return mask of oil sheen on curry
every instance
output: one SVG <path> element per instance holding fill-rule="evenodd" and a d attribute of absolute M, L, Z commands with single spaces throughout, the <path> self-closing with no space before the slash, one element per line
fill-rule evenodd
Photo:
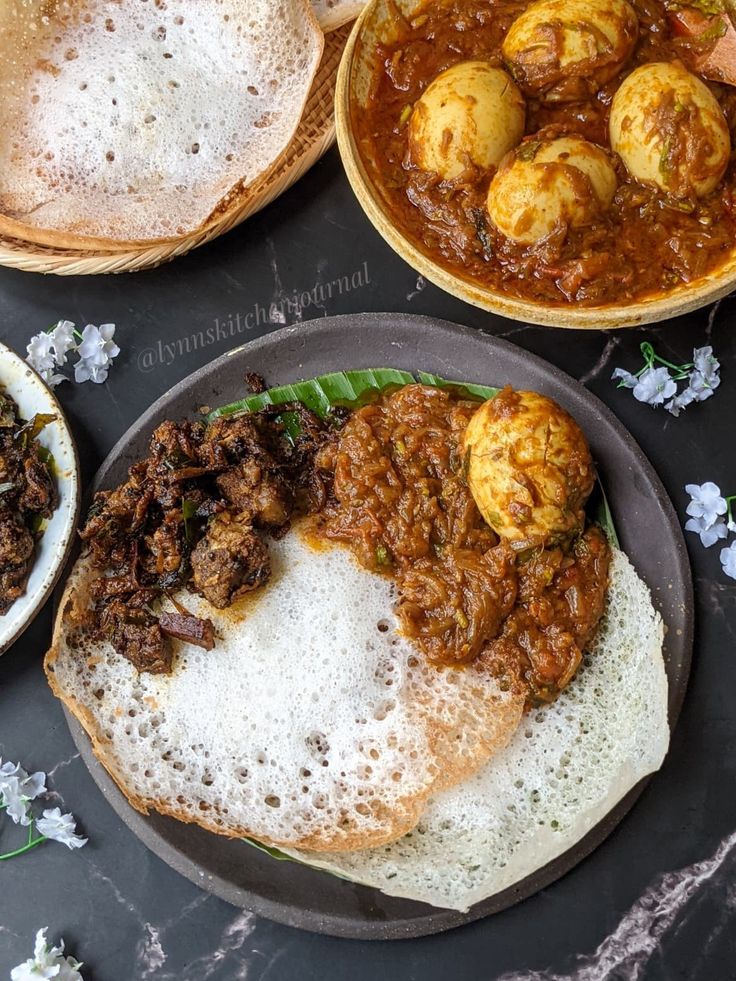
<path fill-rule="evenodd" d="M 693 4 L 642 0 L 435 0 L 412 7 L 393 8 L 388 43 L 379 46 L 366 104 L 352 106 L 353 126 L 364 163 L 388 206 L 395 224 L 427 255 L 457 275 L 517 298 L 554 305 L 602 305 L 645 298 L 693 281 L 718 268 L 732 252 L 736 234 L 736 172 L 731 162 L 731 136 L 736 120 L 736 30 L 720 0 L 693 0 Z"/>
<path fill-rule="evenodd" d="M 586 520 L 585 505 L 596 480 L 587 440 L 573 419 L 552 400 L 536 393 L 505 389 L 488 402 L 473 401 L 455 390 L 415 384 L 385 391 L 359 409 L 337 411 L 323 421 L 298 403 L 207 423 L 165 422 L 153 434 L 149 456 L 132 467 L 124 485 L 98 495 L 82 534 L 98 570 L 89 628 L 142 671 L 171 672 L 173 639 L 185 640 L 217 655 L 216 613 L 269 583 L 269 538 L 284 536 L 296 519 L 306 519 L 310 538 L 350 548 L 361 566 L 395 581 L 398 623 L 417 648 L 438 670 L 481 662 L 505 686 L 524 691 L 529 705 L 554 698 L 573 677 L 602 617 L 608 580 L 609 548 L 601 529 Z M 206 598 L 212 607 L 214 622 L 192 615 L 171 593 L 183 588 Z M 284 413 L 298 415 L 298 433 L 284 426 Z"/>

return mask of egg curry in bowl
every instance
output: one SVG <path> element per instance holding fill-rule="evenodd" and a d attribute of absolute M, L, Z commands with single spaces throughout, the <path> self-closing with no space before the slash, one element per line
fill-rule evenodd
<path fill-rule="evenodd" d="M 736 231 L 736 172 L 731 165 L 732 129 L 736 122 L 736 30 L 720 1 L 686 4 L 655 0 L 445 0 L 392 7 L 382 28 L 367 97 L 351 106 L 352 127 L 362 160 L 397 229 L 423 253 L 453 274 L 513 298 L 548 305 L 601 305 L 632 302 L 660 295 L 718 270 L 732 254 Z"/>

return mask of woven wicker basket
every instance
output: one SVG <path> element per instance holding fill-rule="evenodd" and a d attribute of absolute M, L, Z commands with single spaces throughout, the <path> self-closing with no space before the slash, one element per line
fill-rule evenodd
<path fill-rule="evenodd" d="M 242 206 L 230 212 L 203 230 L 178 240 L 128 251 L 92 251 L 56 249 L 0 236 L 0 264 L 30 272 L 52 273 L 59 275 L 87 275 L 135 271 L 156 266 L 186 253 L 222 235 L 264 207 L 294 184 L 334 143 L 335 129 L 333 106 L 337 69 L 351 24 L 327 35 L 322 59 L 299 127 L 280 165 L 252 188 L 252 192 Z"/>

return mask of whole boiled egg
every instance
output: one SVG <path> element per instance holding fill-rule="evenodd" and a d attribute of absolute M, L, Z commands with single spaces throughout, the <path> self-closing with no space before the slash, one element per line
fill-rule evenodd
<path fill-rule="evenodd" d="M 729 128 L 718 102 L 706 84 L 676 61 L 645 64 L 632 72 L 617 91 L 612 103 L 610 119 L 610 137 L 613 150 L 618 153 L 634 179 L 642 183 L 656 186 L 665 193 L 681 198 L 707 195 L 717 186 L 727 167 L 731 149 Z"/>
<path fill-rule="evenodd" d="M 638 38 L 638 19 L 634 10 L 626 0 L 538 0 L 514 21 L 502 45 L 502 54 L 513 76 L 528 94 L 550 101 L 569 101 L 588 97 L 617 74 L 632 53 Z"/>
<path fill-rule="evenodd" d="M 409 120 L 408 137 L 411 159 L 420 169 L 437 173 L 448 180 L 458 177 L 468 166 L 468 161 L 484 170 L 496 166 L 508 151 L 519 143 L 524 133 L 525 117 L 524 100 L 517 86 L 506 72 L 483 61 L 465 61 L 446 69 L 433 80 L 416 103 Z"/>
<path fill-rule="evenodd" d="M 527 545 L 551 543 L 581 530 L 584 522 L 584 505 L 594 486 L 595 472 L 587 440 L 575 420 L 552 399 L 534 392 L 513 390 L 509 386 L 479 407 L 471 418 L 464 435 L 468 485 L 482 516 L 505 541 Z"/>
<path fill-rule="evenodd" d="M 527 245 L 539 242 L 561 227 L 583 227 L 592 223 L 611 203 L 617 188 L 616 173 L 606 151 L 582 138 L 569 136 L 546 140 L 527 140 L 504 160 L 490 184 L 487 199 L 488 214 L 496 228 L 509 239 Z"/>

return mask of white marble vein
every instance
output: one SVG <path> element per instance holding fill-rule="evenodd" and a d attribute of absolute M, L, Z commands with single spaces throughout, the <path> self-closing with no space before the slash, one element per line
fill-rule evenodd
<path fill-rule="evenodd" d="M 49 769 L 47 776 L 52 779 L 56 773 L 61 769 L 65 768 L 70 765 L 75 761 L 80 758 L 80 753 L 78 752 L 67 759 L 59 761 L 50 771 Z"/>
<path fill-rule="evenodd" d="M 226 926 L 220 938 L 219 944 L 214 949 L 190 962 L 183 970 L 161 972 L 159 968 L 156 973 L 147 976 L 155 977 L 157 981 L 206 981 L 227 965 L 227 977 L 244 981 L 248 975 L 248 961 L 253 952 L 248 949 L 243 949 L 245 942 L 256 927 L 256 915 L 248 912 L 240 912 Z"/>
<path fill-rule="evenodd" d="M 508 338 L 526 331 L 536 329 L 535 325 L 531 324 L 520 324 L 505 331 L 497 333 L 496 336 L 502 338 Z"/>
<path fill-rule="evenodd" d="M 640 981 L 651 957 L 658 949 L 662 939 L 687 913 L 690 905 L 714 879 L 736 850 L 736 831 L 722 841 L 715 853 L 711 857 L 682 869 L 659 876 L 623 917 L 614 932 L 604 940 L 592 954 L 578 957 L 569 972 L 560 974 L 550 970 L 505 974 L 497 981 L 603 981 L 613 977 L 634 981 Z"/>
<path fill-rule="evenodd" d="M 112 879 L 103 873 L 100 869 L 94 862 L 90 862 L 88 867 L 89 875 L 107 887 L 112 894 L 115 901 L 129 913 L 136 921 L 140 928 L 144 930 L 147 925 L 133 903 L 126 898 Z"/>
<path fill-rule="evenodd" d="M 406 294 L 407 301 L 411 301 L 422 292 L 423 292 L 427 285 L 426 279 L 421 274 L 417 277 L 415 289 Z"/>
<path fill-rule="evenodd" d="M 275 245 L 271 238 L 267 236 L 266 243 L 269 254 L 269 259 L 273 280 L 273 297 L 269 312 L 269 319 L 275 323 L 286 324 L 286 316 L 283 309 L 284 292 L 279 270 Z"/>
<path fill-rule="evenodd" d="M 206 894 L 200 894 L 169 918 L 158 925 L 140 920 L 138 925 L 142 925 L 142 937 L 136 946 L 135 957 L 135 975 L 136 981 L 146 981 L 152 979 L 163 981 L 167 978 L 173 979 L 175 975 L 161 972 L 168 959 L 168 955 L 164 946 L 164 939 L 166 934 L 172 927 L 179 926 L 187 916 L 207 903 L 212 897 Z"/>
<path fill-rule="evenodd" d="M 136 949 L 136 957 L 137 977 L 142 981 L 159 977 L 159 969 L 163 967 L 168 958 L 162 946 L 159 930 L 150 923 L 145 923 L 143 929 L 143 937 L 138 943 Z"/>
<path fill-rule="evenodd" d="M 597 378 L 609 362 L 615 351 L 620 346 L 620 338 L 616 335 L 611 335 L 608 339 L 599 358 L 594 366 L 587 372 L 579 378 L 579 382 L 584 385 Z"/>
<path fill-rule="evenodd" d="M 707 342 L 710 344 L 712 340 L 712 336 L 716 319 L 717 319 L 723 300 L 718 300 L 709 310 L 705 334 Z"/>
<path fill-rule="evenodd" d="M 322 260 L 318 263 L 317 270 L 317 274 L 314 288 L 312 291 L 314 298 L 311 305 L 317 310 L 321 310 L 322 316 L 328 316 L 328 311 L 324 299 L 320 303 L 317 298 L 320 294 L 319 288 L 325 284 L 326 280 L 326 274 L 328 265 L 326 260 Z M 324 298 L 324 291 L 321 296 Z"/>
<path fill-rule="evenodd" d="M 699 593 L 699 597 L 710 617 L 718 617 L 731 639 L 736 636 L 736 596 L 732 586 L 724 582 L 697 576 L 696 582 Z"/>

